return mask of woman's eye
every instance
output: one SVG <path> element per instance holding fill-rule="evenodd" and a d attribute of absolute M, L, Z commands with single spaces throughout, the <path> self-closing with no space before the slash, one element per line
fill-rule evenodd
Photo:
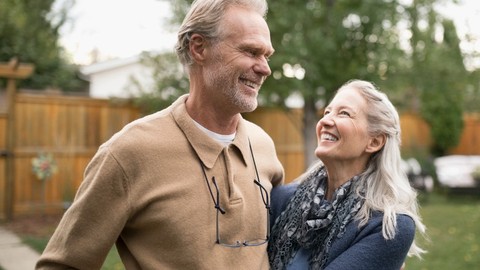
<path fill-rule="evenodd" d="M 339 115 L 340 114 L 341 115 L 350 116 L 350 113 L 346 111 L 340 111 Z"/>

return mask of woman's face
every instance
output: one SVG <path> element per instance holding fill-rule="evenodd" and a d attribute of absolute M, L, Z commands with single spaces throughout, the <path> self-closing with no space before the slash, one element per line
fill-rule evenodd
<path fill-rule="evenodd" d="M 348 87 L 340 90 L 331 102 L 325 109 L 323 118 L 318 123 L 316 128 L 318 145 L 315 152 L 316 156 L 321 159 L 324 163 L 332 162 L 365 162 L 370 154 L 367 148 L 372 138 L 368 135 L 368 125 L 366 111 L 368 110 L 367 103 L 358 90 Z"/>

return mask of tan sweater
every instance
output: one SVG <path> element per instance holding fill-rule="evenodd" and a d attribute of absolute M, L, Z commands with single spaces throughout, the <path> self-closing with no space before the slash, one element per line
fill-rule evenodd
<path fill-rule="evenodd" d="M 266 210 L 261 198 L 258 186 L 254 185 L 255 172 L 248 143 L 250 139 L 262 185 L 270 191 L 272 186 L 283 182 L 283 169 L 277 158 L 272 140 L 261 128 L 243 119 L 239 124 L 234 142 L 226 147 L 210 138 L 196 126 L 186 112 L 184 96 L 164 110 L 132 122 L 101 146 L 87 167 L 84 180 L 79 189 L 73 204 L 67 211 L 37 264 L 37 269 L 99 269 L 114 242 L 127 269 L 268 269 L 266 246 L 231 248 L 216 244 L 216 210 L 202 171 L 200 160 L 204 165 L 212 190 L 216 194 L 210 179 L 215 176 L 220 194 L 220 206 L 226 210 L 226 214 L 219 217 L 220 236 L 223 242 L 232 243 L 236 241 L 264 238 L 266 233 Z"/>

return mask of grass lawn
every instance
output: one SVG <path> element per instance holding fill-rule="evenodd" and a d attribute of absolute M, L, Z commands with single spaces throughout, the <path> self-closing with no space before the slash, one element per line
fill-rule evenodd
<path fill-rule="evenodd" d="M 447 196 L 436 194 L 431 194 L 426 197 L 421 197 L 421 213 L 427 228 L 430 241 L 420 241 L 422 248 L 427 249 L 428 253 L 424 255 L 422 260 L 415 258 L 408 258 L 406 264 L 406 270 L 463 270 L 480 269 L 480 193 L 477 197 L 453 196 Z M 36 227 L 46 227 L 42 230 L 38 230 L 34 233 L 30 232 L 24 228 L 19 228 L 13 224 L 7 224 L 8 227 L 19 234 L 26 243 L 39 251 L 43 250 L 58 221 L 58 217 L 54 221 L 52 226 L 52 221 L 46 222 L 51 225 L 47 225 L 35 222 Z M 106 270 L 123 269 L 123 266 L 115 249 L 111 249 L 102 269 Z"/>
<path fill-rule="evenodd" d="M 421 214 L 427 227 L 428 235 L 431 241 L 420 243 L 429 252 L 423 256 L 423 260 L 412 258 L 408 258 L 406 270 L 448 270 L 452 269 L 461 270 L 480 269 L 480 193 L 475 197 L 458 195 L 454 196 L 442 196 L 434 194 L 421 202 Z"/>
<path fill-rule="evenodd" d="M 110 251 L 101 269 L 104 270 L 120 270 L 124 269 L 123 265 L 115 248 L 115 247 L 110 250 Z M 27 244 L 33 248 L 41 253 L 47 244 L 49 237 L 26 236 L 25 236 L 23 237 L 22 238 L 23 242 Z"/>
<path fill-rule="evenodd" d="M 40 253 L 44 250 L 51 235 L 54 231 L 62 215 L 36 215 L 34 216 L 17 218 L 10 222 L 2 224 L 7 228 L 18 234 L 22 239 L 22 241 Z M 120 270 L 124 269 L 123 265 L 115 248 L 112 248 L 109 253 L 101 269 L 104 270 Z M 0 270 L 3 270 L 1 266 Z"/>

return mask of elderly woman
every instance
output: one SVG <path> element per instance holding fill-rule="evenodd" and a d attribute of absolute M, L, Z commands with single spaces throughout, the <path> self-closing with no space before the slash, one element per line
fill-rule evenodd
<path fill-rule="evenodd" d="M 424 235 L 425 229 L 417 211 L 416 191 L 410 187 L 406 174 L 401 170 L 400 141 L 400 126 L 398 114 L 386 95 L 377 90 L 372 83 L 359 80 L 353 80 L 346 83 L 339 89 L 334 98 L 325 109 L 323 118 L 317 124 L 317 133 L 318 145 L 314 153 L 321 160 L 318 164 L 290 184 L 275 188 L 272 192 L 272 207 L 274 223 L 268 249 L 272 269 L 400 269 L 407 255 L 420 256 L 424 251 L 415 244 L 414 239 L 416 228 Z"/>

